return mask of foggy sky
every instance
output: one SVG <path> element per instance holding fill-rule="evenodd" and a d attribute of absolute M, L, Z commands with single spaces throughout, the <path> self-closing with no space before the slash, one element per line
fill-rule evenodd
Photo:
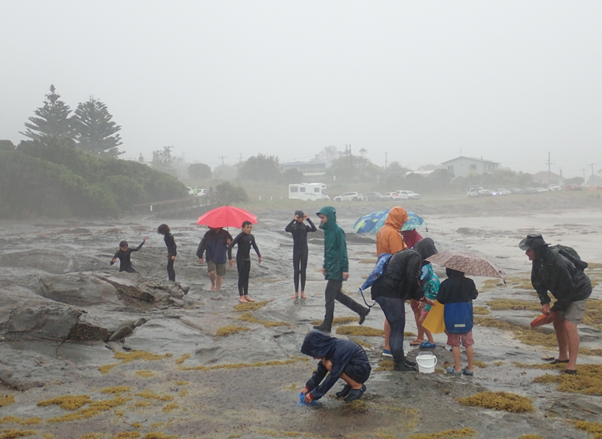
<path fill-rule="evenodd" d="M 317 1 L 52 1 L 2 0 L 0 18 L 0 91 L 0 139 L 23 140 L 24 123 L 43 102 L 51 83 L 71 109 L 92 96 L 104 102 L 122 131 L 124 158 L 151 157 L 151 151 L 173 144 L 175 155 L 211 165 L 233 164 L 258 153 L 277 155 L 281 162 L 310 159 L 325 146 L 333 145 L 342 150 L 350 143 L 355 154 L 363 147 L 372 161 L 383 167 L 386 158 L 412 168 L 425 164 L 437 164 L 461 155 L 489 159 L 518 171 L 533 172 L 545 170 L 550 151 L 553 171 L 569 176 L 586 176 L 602 168 L 602 2 L 596 1 Z"/>

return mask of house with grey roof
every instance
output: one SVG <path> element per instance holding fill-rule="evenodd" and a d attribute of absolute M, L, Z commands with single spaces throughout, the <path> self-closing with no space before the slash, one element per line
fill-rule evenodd
<path fill-rule="evenodd" d="M 500 168 L 500 163 L 482 159 L 461 156 L 454 159 L 441 163 L 445 168 L 456 177 L 466 177 L 474 175 L 482 175 L 489 174 Z"/>

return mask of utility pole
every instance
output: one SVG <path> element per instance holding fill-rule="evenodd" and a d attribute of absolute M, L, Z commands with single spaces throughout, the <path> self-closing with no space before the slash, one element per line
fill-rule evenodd
<path fill-rule="evenodd" d="M 385 152 L 385 172 L 387 169 L 387 152 Z"/>
<path fill-rule="evenodd" d="M 550 181 L 551 177 L 551 164 L 552 164 L 550 160 L 550 152 L 548 152 L 548 159 L 547 163 L 548 167 L 548 187 L 551 183 Z"/>
<path fill-rule="evenodd" d="M 221 163 L 222 161 L 221 165 L 224 166 L 224 159 L 228 157 L 220 156 L 217 158 L 221 159 Z"/>
<path fill-rule="evenodd" d="M 594 170 L 593 168 L 594 164 L 590 164 L 591 168 L 592 176 L 592 180 L 591 185 L 592 187 L 595 186 Z"/>
<path fill-rule="evenodd" d="M 586 182 L 585 178 L 585 174 L 586 168 L 582 168 L 583 174 L 583 184 L 584 186 Z"/>

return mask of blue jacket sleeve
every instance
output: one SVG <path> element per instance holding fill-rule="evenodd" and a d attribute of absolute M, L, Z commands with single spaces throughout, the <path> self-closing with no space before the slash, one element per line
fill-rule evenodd
<path fill-rule="evenodd" d="M 336 360 L 332 360 L 333 365 L 331 370 L 321 384 L 311 391 L 314 400 L 320 399 L 323 396 L 332 388 L 346 369 L 350 361 L 354 354 L 354 350 L 344 350 L 337 355 L 336 356 Z"/>

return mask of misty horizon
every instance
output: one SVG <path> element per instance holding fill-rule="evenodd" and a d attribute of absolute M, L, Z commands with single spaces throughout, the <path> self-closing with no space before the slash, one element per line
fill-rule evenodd
<path fill-rule="evenodd" d="M 0 136 L 17 144 L 26 138 L 19 133 L 43 101 L 52 83 L 72 111 L 91 96 L 105 103 L 121 131 L 123 158 L 135 160 L 142 154 L 149 161 L 153 151 L 174 145 L 173 155 L 215 167 L 222 163 L 232 165 L 261 153 L 278 157 L 280 162 L 309 161 L 326 146 L 335 146 L 341 152 L 350 144 L 354 154 L 365 148 L 367 158 L 380 167 L 395 161 L 412 170 L 464 156 L 498 162 L 503 168 L 532 173 L 548 170 L 548 153 L 552 172 L 568 177 L 586 177 L 602 168 L 600 120 L 602 113 L 602 56 L 600 52 L 602 4 L 592 1 L 576 2 L 432 3 L 390 2 L 210 2 L 183 1 L 172 4 L 141 2 L 84 3 L 64 0 L 50 3 L 34 1 L 6 4 L 0 22 L 4 39 Z"/>

